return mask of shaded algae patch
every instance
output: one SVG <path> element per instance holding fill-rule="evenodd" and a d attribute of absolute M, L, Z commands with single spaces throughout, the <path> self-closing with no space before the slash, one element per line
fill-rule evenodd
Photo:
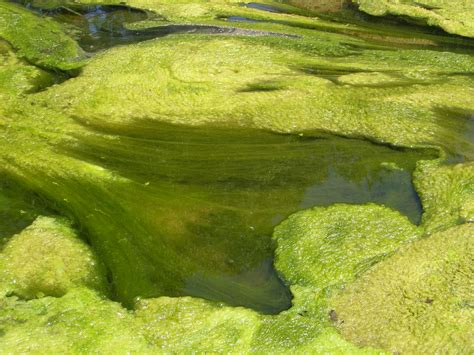
<path fill-rule="evenodd" d="M 473 318 L 474 320 L 473 299 L 474 224 L 464 224 L 433 235 L 405 247 L 389 259 L 376 265 L 343 291 L 332 298 L 330 303 L 337 315 L 336 324 L 346 339 L 360 345 L 369 345 L 386 349 L 392 352 L 424 352 L 471 353 L 474 349 Z"/>

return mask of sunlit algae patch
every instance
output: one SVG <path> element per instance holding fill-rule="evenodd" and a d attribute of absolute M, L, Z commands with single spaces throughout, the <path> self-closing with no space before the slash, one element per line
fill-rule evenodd
<path fill-rule="evenodd" d="M 452 0 L 448 1 L 444 0 L 403 1 L 399 0 L 351 0 L 358 5 L 360 9 L 372 15 L 381 16 L 389 14 L 404 17 L 412 21 L 433 26 L 438 26 L 450 33 L 456 34 L 469 37 L 474 37 L 474 2 L 466 0 Z"/>
<path fill-rule="evenodd" d="M 64 10 L 73 16 L 108 13 L 99 7 L 84 8 L 80 2 L 32 1 L 32 10 L 4 1 L 0 1 L 0 177 L 0 348 L 5 352 L 57 353 L 116 352 L 293 352 L 297 353 L 472 352 L 473 287 L 472 246 L 474 211 L 473 126 L 474 99 L 472 41 L 401 25 L 344 17 L 345 25 L 290 6 L 265 0 L 265 7 L 230 1 L 167 1 L 159 2 L 132 0 L 126 4 L 147 10 L 148 20 L 120 25 L 134 30 L 142 43 L 119 46 L 90 56 L 76 43 L 85 28 L 54 14 Z M 143 42 L 143 30 L 148 35 L 161 26 L 184 24 L 240 28 L 247 32 L 177 33 Z M 469 36 L 469 27 L 457 25 L 459 9 L 426 1 L 418 8 L 450 18 L 442 23 L 423 18 L 454 33 Z M 420 226 L 415 225 L 418 200 L 413 185 L 424 207 Z M 118 1 L 83 2 L 89 4 L 118 5 Z M 379 9 L 372 14 L 404 13 Z M 363 11 L 370 7 L 359 2 Z"/>

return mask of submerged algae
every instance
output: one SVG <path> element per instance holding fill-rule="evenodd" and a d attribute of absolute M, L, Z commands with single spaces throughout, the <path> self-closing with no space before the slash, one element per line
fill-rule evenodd
<path fill-rule="evenodd" d="M 247 309 L 230 307 L 212 302 L 187 297 L 175 298 L 162 297 L 157 299 L 141 300 L 137 302 L 133 313 L 125 310 L 113 302 L 103 300 L 90 290 L 75 288 L 63 297 L 54 299 L 47 297 L 26 302 L 10 297 L 1 299 L 0 317 L 4 335 L 0 340 L 4 349 L 20 349 L 32 351 L 51 351 L 55 348 L 71 351 L 97 351 L 123 349 L 127 350 L 176 352 L 191 351 L 245 352 L 252 351 L 262 353 L 272 351 L 315 352 L 342 351 L 356 353 L 377 353 L 372 348 L 360 349 L 341 338 L 331 326 L 326 304 L 327 294 L 316 288 L 303 286 L 294 281 L 291 288 L 295 296 L 292 308 L 277 315 L 263 315 Z M 331 213 L 339 208 L 352 210 L 355 218 L 369 229 L 377 226 L 377 221 L 371 216 L 364 216 L 362 210 L 377 208 L 373 206 L 355 207 L 342 205 L 329 210 L 325 217 L 330 224 Z M 379 206 L 380 214 L 387 213 L 387 218 L 394 213 Z M 36 334 L 32 340 L 25 341 L 25 334 Z M 283 246 L 292 240 L 280 240 L 279 245 Z M 393 249 L 387 246 L 386 252 Z M 406 221 L 399 217 L 402 224 Z"/>
<path fill-rule="evenodd" d="M 448 353 L 472 353 L 474 349 L 473 319 L 474 319 L 473 269 L 474 253 L 474 224 L 463 224 L 406 246 L 395 255 L 375 266 L 339 294 L 332 297 L 330 303 L 337 314 L 337 326 L 348 340 L 360 345 L 380 347 L 393 352 L 428 353 L 442 351 Z"/>

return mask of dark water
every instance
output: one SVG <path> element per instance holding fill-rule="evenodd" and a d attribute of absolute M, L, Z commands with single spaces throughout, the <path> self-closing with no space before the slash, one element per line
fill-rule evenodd
<path fill-rule="evenodd" d="M 243 6 L 250 8 L 268 12 L 275 13 L 281 13 L 282 11 L 282 10 L 276 7 L 264 4 L 252 2 L 250 3 L 244 4 Z"/>
<path fill-rule="evenodd" d="M 52 18 L 61 23 L 67 25 L 72 36 L 85 51 L 92 54 L 101 51 L 120 45 L 124 45 L 141 42 L 174 34 L 217 34 L 255 36 L 275 36 L 280 37 L 286 35 L 278 33 L 240 29 L 231 27 L 208 25 L 189 25 L 171 24 L 156 14 L 123 5 L 84 5 L 76 4 L 72 6 L 61 6 L 60 2 L 50 8 L 35 7 L 35 3 L 19 0 L 13 1 L 24 6 L 41 15 Z M 162 26 L 134 30 L 127 28 L 127 25 L 148 19 L 164 21 Z"/>

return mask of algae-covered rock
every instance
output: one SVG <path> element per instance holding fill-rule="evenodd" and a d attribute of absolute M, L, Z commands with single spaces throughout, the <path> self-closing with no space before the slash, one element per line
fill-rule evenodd
<path fill-rule="evenodd" d="M 474 2 L 467 0 L 421 0 L 417 1 L 409 0 L 353 0 L 353 2 L 359 5 L 360 10 L 376 16 L 395 15 L 404 18 L 408 18 L 423 24 L 440 27 L 450 33 L 456 34 L 468 37 L 474 37 Z"/>
<path fill-rule="evenodd" d="M 195 35 L 188 36 L 180 35 L 112 49 L 93 58 L 80 76 L 37 96 L 37 100 L 51 108 L 75 116 L 104 122 L 129 123 L 138 118 L 190 125 L 203 125 L 210 124 L 253 127 L 280 132 L 294 132 L 322 130 L 347 136 L 368 137 L 376 141 L 408 146 L 423 143 L 439 144 L 449 148 L 453 141 L 444 138 L 453 134 L 450 126 L 441 124 L 433 109 L 438 106 L 456 106 L 467 109 L 474 107 L 474 90 L 462 73 L 474 70 L 474 63 L 469 56 L 459 54 L 410 50 L 388 51 L 366 50 L 356 56 L 343 57 L 350 54 L 339 37 L 320 39 L 316 42 L 298 39 L 248 38 L 222 38 Z M 359 85 L 349 80 L 334 81 L 349 74 L 358 72 L 373 73 L 370 77 L 359 75 Z M 386 74 L 376 76 L 375 72 Z"/>
<path fill-rule="evenodd" d="M 431 233 L 446 229 L 452 226 L 468 222 L 474 222 L 474 163 L 470 162 L 459 164 L 439 166 L 431 163 L 425 162 L 418 167 L 414 174 L 414 182 L 423 205 L 423 224 L 427 233 Z"/>
<path fill-rule="evenodd" d="M 19 6 L 5 1 L 0 1 L 0 37 L 6 40 L 18 51 L 18 55 L 24 58 L 30 62 L 41 67 L 65 71 L 79 68 L 84 65 L 84 53 L 73 39 L 66 35 L 62 30 L 60 25 L 46 18 L 42 18 Z"/>
<path fill-rule="evenodd" d="M 432 353 L 437 352 L 466 354 L 474 351 L 473 332 L 474 306 L 474 224 L 464 224 L 408 245 L 390 258 L 376 265 L 338 295 L 334 296 L 330 302 L 337 317 L 336 323 L 343 336 L 348 340 L 360 345 L 373 346 L 399 353 Z"/>
<path fill-rule="evenodd" d="M 291 308 L 276 315 L 262 317 L 261 322 L 253 338 L 251 351 L 259 353 L 284 353 L 288 352 L 305 354 L 310 353 L 344 353 L 359 354 L 374 353 L 373 349 L 358 347 L 342 338 L 330 323 L 326 308 L 326 295 L 317 293 L 316 289 L 295 285 L 291 287 L 294 297 Z"/>
<path fill-rule="evenodd" d="M 254 311 L 242 308 L 235 308 L 195 298 L 186 297 L 174 298 L 162 297 L 155 299 L 143 300 L 138 303 L 136 313 L 137 320 L 141 325 L 145 337 L 150 343 L 166 352 L 168 351 L 180 353 L 189 351 L 206 353 L 211 352 L 248 352 L 256 329 L 260 323 L 260 315 Z"/>
<path fill-rule="evenodd" d="M 313 11 L 322 12 L 334 12 L 342 10 L 347 3 L 347 0 L 289 0 L 288 2 L 293 5 L 299 7 Z"/>
<path fill-rule="evenodd" d="M 2 266 L 0 273 L 0 283 L 3 293 L 13 293 L 24 298 L 30 298 L 46 296 L 62 296 L 75 287 L 86 286 L 106 293 L 107 288 L 103 269 L 93 253 L 78 237 L 67 221 L 50 217 L 39 217 L 31 226 L 9 240 L 0 256 L 0 262 Z"/>
<path fill-rule="evenodd" d="M 398 213 L 377 205 L 354 206 L 346 205 L 334 205 L 327 208 L 315 208 L 294 214 L 275 229 L 274 238 L 277 242 L 276 257 L 276 267 L 288 283 L 295 284 L 323 289 L 329 286 L 349 282 L 372 266 L 392 253 L 404 243 L 419 237 L 420 231 L 404 217 Z"/>
<path fill-rule="evenodd" d="M 62 353 L 128 353 L 132 352 L 145 353 L 150 349 L 134 320 L 133 315 L 119 304 L 102 298 L 93 291 L 86 289 L 74 289 L 63 297 L 59 298 L 48 297 L 27 301 L 21 301 L 14 297 L 0 298 L 0 346 L 3 353 L 53 354 Z"/>

